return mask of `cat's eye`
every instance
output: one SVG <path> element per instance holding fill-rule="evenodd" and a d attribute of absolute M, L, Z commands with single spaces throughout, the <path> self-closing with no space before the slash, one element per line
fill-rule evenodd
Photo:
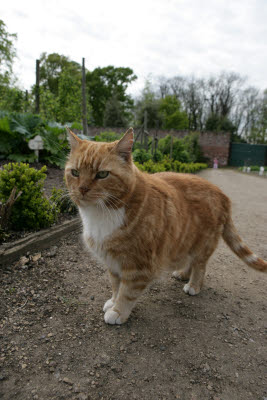
<path fill-rule="evenodd" d="M 79 177 L 79 172 L 80 171 L 73 169 L 71 170 L 71 174 L 75 177 Z"/>
<path fill-rule="evenodd" d="M 106 178 L 109 174 L 109 171 L 101 171 L 97 172 L 97 173 L 95 177 L 97 179 L 102 179 Z"/>

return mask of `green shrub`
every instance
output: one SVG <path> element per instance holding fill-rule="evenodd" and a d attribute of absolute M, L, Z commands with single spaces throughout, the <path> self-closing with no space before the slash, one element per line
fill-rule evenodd
<path fill-rule="evenodd" d="M 260 166 L 250 166 L 250 170 L 256 172 L 254 171 L 259 172 L 260 170 Z M 244 167 L 238 167 L 239 172 L 240 171 L 244 171 L 243 170 Z M 265 173 L 267 170 L 267 166 L 265 166 L 264 169 Z"/>
<path fill-rule="evenodd" d="M 54 126 L 51 124 L 47 124 L 44 128 L 40 133 L 43 139 L 44 143 L 44 150 L 41 151 L 40 156 L 40 160 L 43 161 L 48 162 L 53 165 L 63 168 L 65 164 L 67 155 L 69 151 L 69 144 L 66 133 L 66 128 L 58 124 Z"/>
<path fill-rule="evenodd" d="M 201 163 L 182 163 L 176 160 L 171 160 L 167 158 L 164 158 L 161 162 L 157 163 L 155 163 L 151 160 L 148 161 L 142 164 L 135 162 L 135 165 L 142 171 L 152 173 L 170 171 L 184 173 L 195 173 L 203 169 L 207 168 L 207 164 Z"/>
<path fill-rule="evenodd" d="M 135 149 L 133 153 L 133 157 L 134 161 L 135 161 L 142 164 L 145 162 L 146 162 L 152 158 L 152 157 L 151 153 L 145 151 L 147 150 L 143 149 Z"/>
<path fill-rule="evenodd" d="M 162 154 L 166 156 L 170 156 L 171 144 L 171 140 L 173 140 L 172 149 L 172 159 L 185 163 L 196 162 L 203 162 L 203 157 L 198 141 L 199 137 L 199 133 L 192 133 L 188 135 L 181 139 L 174 137 L 171 139 L 171 134 L 159 140 L 158 148 Z"/>
<path fill-rule="evenodd" d="M 22 191 L 21 195 L 15 203 L 12 209 L 10 219 L 10 227 L 15 230 L 36 229 L 47 227 L 55 222 L 58 214 L 58 209 L 54 203 L 50 203 L 48 199 L 43 196 L 43 189 L 44 181 L 46 178 L 46 169 L 45 165 L 41 170 L 30 168 L 28 164 L 20 163 L 8 163 L 0 172 L 0 201 L 6 202 L 9 197 L 13 188 L 16 187 L 18 191 Z"/>
<path fill-rule="evenodd" d="M 73 122 L 70 127 L 71 130 L 75 130 L 74 129 L 82 131 L 83 129 L 83 125 L 79 122 Z"/>
<path fill-rule="evenodd" d="M 154 162 L 158 162 L 162 161 L 163 157 L 163 154 L 158 150 L 156 150 L 153 155 L 153 160 Z"/>
<path fill-rule="evenodd" d="M 76 214 L 77 212 L 77 206 L 74 204 L 69 196 L 68 191 L 65 189 L 58 189 L 54 187 L 52 190 L 52 194 L 50 198 L 50 201 L 55 204 L 58 209 L 60 213 L 66 213 L 72 215 Z"/>
<path fill-rule="evenodd" d="M 28 147 L 28 141 L 36 135 L 42 125 L 42 121 L 39 116 L 27 113 L 24 114 L 20 113 L 0 113 L 0 153 L 2 157 L 14 161 L 26 161 L 33 162 L 36 157 L 34 153 Z"/>
<path fill-rule="evenodd" d="M 95 136 L 95 141 L 100 142 L 112 142 L 117 140 L 121 138 L 123 136 L 114 132 L 109 131 L 105 131 L 103 132 L 102 132 L 98 135 Z"/>
<path fill-rule="evenodd" d="M 251 166 L 250 169 L 251 167 L 251 171 L 255 171 L 259 172 L 260 170 L 260 166 Z"/>

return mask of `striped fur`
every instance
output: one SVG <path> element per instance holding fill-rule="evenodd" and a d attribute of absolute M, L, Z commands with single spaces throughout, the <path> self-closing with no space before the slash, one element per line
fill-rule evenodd
<path fill-rule="evenodd" d="M 267 272 L 267 263 L 263 260 L 255 255 L 242 241 L 237 232 L 232 221 L 231 216 L 225 224 L 223 234 L 223 238 L 232 251 L 244 262 L 250 267 L 263 272 Z"/>
<path fill-rule="evenodd" d="M 99 143 L 82 140 L 70 132 L 71 152 L 65 170 L 66 182 L 72 198 L 79 207 L 84 229 L 84 238 L 86 245 L 94 251 L 108 267 L 113 295 L 104 305 L 105 321 L 110 324 L 121 324 L 127 320 L 139 297 L 153 280 L 159 277 L 166 271 L 172 271 L 175 277 L 189 281 L 184 287 L 184 292 L 194 296 L 199 293 L 203 284 L 207 262 L 214 251 L 221 236 L 236 255 L 242 259 L 249 267 L 267 272 L 267 263 L 253 254 L 242 242 L 236 231 L 231 219 L 231 206 L 229 198 L 217 187 L 204 179 L 193 175 L 170 173 L 146 174 L 139 171 L 132 162 L 131 151 L 133 140 L 133 131 L 130 129 L 121 140 L 113 143 Z M 109 171 L 109 175 L 104 179 L 97 179 L 96 174 L 100 171 Z M 72 176 L 72 169 L 79 171 L 79 176 Z"/>

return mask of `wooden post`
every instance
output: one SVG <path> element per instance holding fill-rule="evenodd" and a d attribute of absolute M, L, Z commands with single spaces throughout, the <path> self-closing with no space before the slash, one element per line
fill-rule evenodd
<path fill-rule="evenodd" d="M 39 66 L 40 62 L 39 60 L 36 60 L 36 80 L 35 97 L 35 111 L 38 115 L 40 111 L 40 64 Z"/>
<path fill-rule="evenodd" d="M 147 110 L 145 110 L 144 115 L 144 146 L 146 151 L 148 151 L 148 142 L 147 127 Z"/>
<path fill-rule="evenodd" d="M 173 147 L 173 135 L 171 130 L 171 137 L 170 152 L 170 159 L 172 159 Z"/>
<path fill-rule="evenodd" d="M 26 90 L 25 92 L 25 96 L 24 109 L 25 114 L 28 110 L 28 90 Z"/>
<path fill-rule="evenodd" d="M 86 85 L 85 66 L 85 58 L 82 58 L 82 111 L 83 129 L 83 133 L 86 137 L 88 134 L 87 122 L 86 113 Z"/>
<path fill-rule="evenodd" d="M 158 136 L 159 122 L 160 121 L 156 120 L 156 133 L 154 139 L 155 143 L 154 146 L 154 152 L 158 151 L 157 150 L 158 144 Z"/>

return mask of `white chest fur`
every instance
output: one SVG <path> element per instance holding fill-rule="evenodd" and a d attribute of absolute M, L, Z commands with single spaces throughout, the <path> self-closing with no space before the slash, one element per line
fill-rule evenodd
<path fill-rule="evenodd" d="M 83 236 L 86 244 L 88 245 L 88 239 L 92 239 L 95 244 L 93 248 L 89 248 L 94 251 L 99 258 L 115 273 L 120 275 L 120 267 L 118 262 L 110 257 L 107 253 L 103 251 L 102 246 L 103 242 L 119 228 L 123 225 L 125 217 L 125 211 L 124 207 L 117 210 L 109 209 L 104 210 L 99 207 L 93 205 L 91 206 L 83 207 L 79 207 L 79 210 L 83 225 Z"/>

